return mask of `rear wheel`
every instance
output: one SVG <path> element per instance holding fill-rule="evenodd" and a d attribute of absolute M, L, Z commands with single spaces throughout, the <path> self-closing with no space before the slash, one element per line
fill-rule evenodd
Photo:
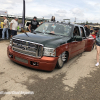
<path fill-rule="evenodd" d="M 68 60 L 68 53 L 64 52 L 59 56 L 57 63 L 56 68 L 61 69 L 66 61 Z"/>

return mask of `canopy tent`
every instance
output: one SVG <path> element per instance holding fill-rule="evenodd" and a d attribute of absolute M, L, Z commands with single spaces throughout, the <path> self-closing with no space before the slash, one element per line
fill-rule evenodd
<path fill-rule="evenodd" d="M 97 26 L 92 26 L 95 28 L 100 28 L 100 25 L 95 25 Z"/>

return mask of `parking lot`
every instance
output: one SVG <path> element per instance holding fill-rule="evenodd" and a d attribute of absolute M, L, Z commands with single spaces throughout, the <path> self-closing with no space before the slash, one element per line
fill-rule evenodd
<path fill-rule="evenodd" d="M 33 94 L 25 94 L 27 95 L 21 94 L 0 94 L 0 100 L 8 100 L 100 100 L 100 67 L 95 67 L 96 57 L 96 50 L 94 49 L 93 51 L 89 52 L 85 52 L 79 55 L 72 59 L 67 63 L 66 63 L 62 69 L 55 69 L 54 71 L 50 72 L 42 71 L 29 68 L 22 66 L 11 61 L 9 59 L 7 56 L 7 47 L 9 44 L 9 40 L 3 40 L 5 41 L 0 41 L 0 91 L 6 92 L 10 92 L 12 91 L 17 92 L 21 91 L 25 92 L 29 92 L 31 91 L 35 93 Z"/>

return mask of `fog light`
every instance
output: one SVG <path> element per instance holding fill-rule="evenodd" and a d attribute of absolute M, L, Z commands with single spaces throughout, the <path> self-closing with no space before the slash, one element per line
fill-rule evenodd
<path fill-rule="evenodd" d="M 13 58 L 13 55 L 9 54 L 9 57 L 12 58 Z"/>
<path fill-rule="evenodd" d="M 37 62 L 32 62 L 31 60 L 30 64 L 34 66 L 38 66 L 40 64 Z"/>

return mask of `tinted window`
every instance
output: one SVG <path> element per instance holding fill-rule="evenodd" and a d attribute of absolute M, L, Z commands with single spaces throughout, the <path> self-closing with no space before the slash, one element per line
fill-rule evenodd
<path fill-rule="evenodd" d="M 83 27 L 80 27 L 81 31 L 82 37 L 85 37 L 85 33 Z"/>
<path fill-rule="evenodd" d="M 75 26 L 73 33 L 73 36 L 80 36 L 80 34 L 79 27 Z"/>

